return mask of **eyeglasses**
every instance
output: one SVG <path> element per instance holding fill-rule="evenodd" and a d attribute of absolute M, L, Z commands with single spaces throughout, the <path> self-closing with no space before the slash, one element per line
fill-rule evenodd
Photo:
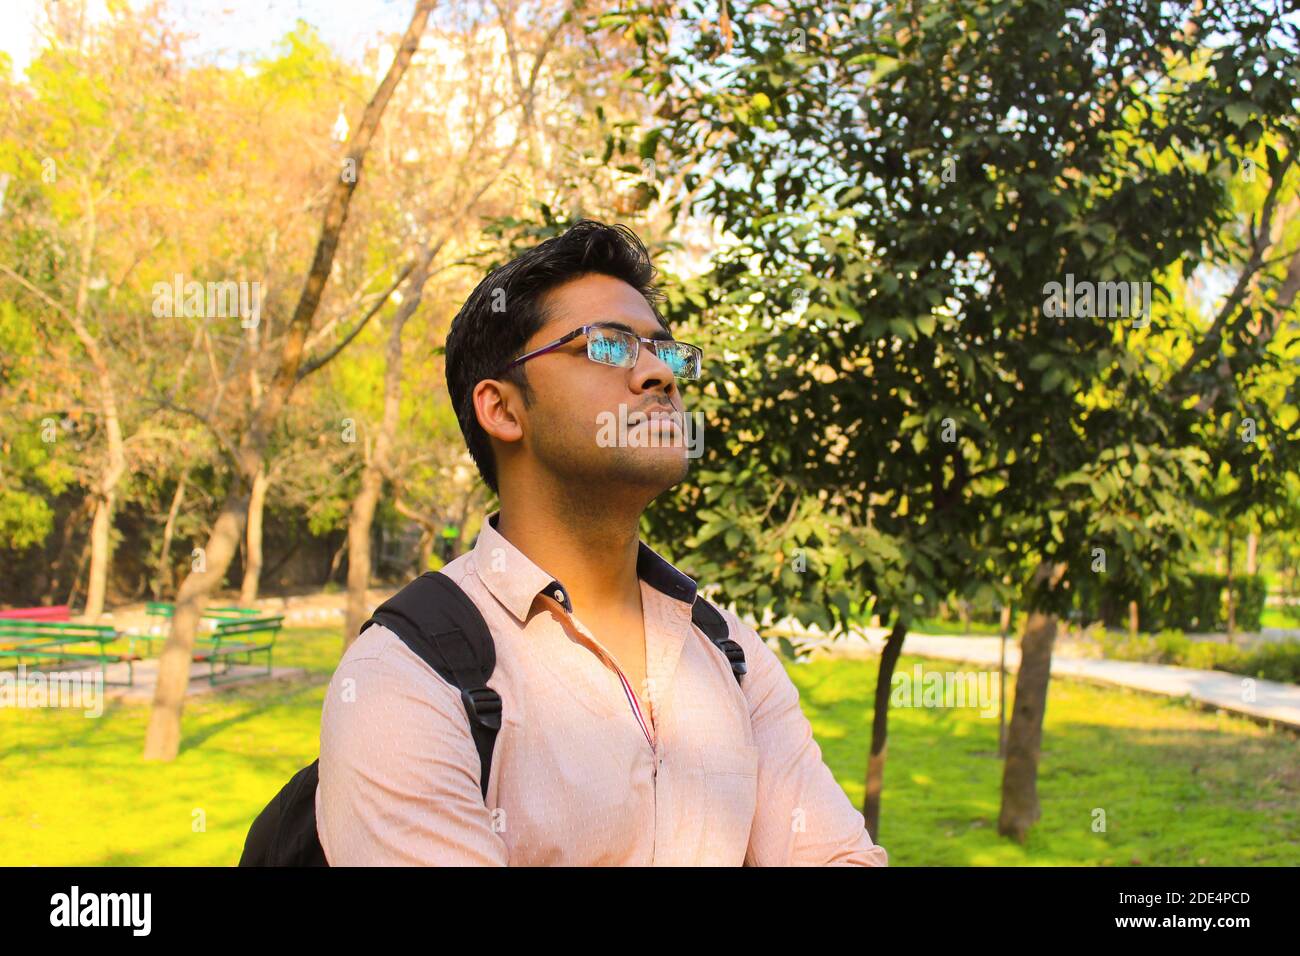
<path fill-rule="evenodd" d="M 701 377 L 702 351 L 695 346 L 669 339 L 654 339 L 640 336 L 628 331 L 601 325 L 585 325 L 552 342 L 514 360 L 502 369 L 502 374 L 530 359 L 554 350 L 583 334 L 587 337 L 587 358 L 594 362 L 621 368 L 634 368 L 638 360 L 640 343 L 647 343 L 659 359 L 665 363 L 677 378 L 695 380 Z"/>

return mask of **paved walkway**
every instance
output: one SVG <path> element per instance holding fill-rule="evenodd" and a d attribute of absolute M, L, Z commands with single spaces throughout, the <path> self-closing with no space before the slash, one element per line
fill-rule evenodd
<path fill-rule="evenodd" d="M 1174 697 L 1187 697 L 1199 704 L 1300 730 L 1300 685 L 1244 677 L 1225 672 L 1201 670 L 1175 666 L 1072 656 L 1069 645 L 1058 644 L 1052 660 L 1052 674 Z M 903 653 L 928 658 L 961 661 L 996 668 L 1000 657 L 1000 638 L 980 636 L 939 636 L 910 633 L 904 642 Z M 822 635 L 808 635 L 821 652 L 842 656 L 878 655 L 888 631 L 881 629 L 866 629 L 845 639 L 827 642 Z M 1013 674 L 1018 668 L 1020 655 L 1018 641 L 1008 639 L 1006 657 L 1008 671 Z"/>
<path fill-rule="evenodd" d="M 1300 686 L 1227 673 L 1160 664 L 1075 657 L 1053 654 L 1052 675 L 1082 679 L 1174 697 L 1187 697 L 1202 704 L 1281 724 L 1300 731 Z M 910 633 L 904 644 L 904 652 L 920 656 L 998 666 L 1000 640 L 995 637 L 944 637 Z M 1018 667 L 1020 654 L 1017 642 L 1007 641 L 1007 667 L 1013 673 Z"/>
<path fill-rule="evenodd" d="M 204 696 L 241 686 L 257 685 L 272 681 L 301 680 L 307 676 L 306 669 L 274 667 L 268 676 L 265 663 L 248 665 L 232 664 L 228 673 L 222 676 L 215 686 L 209 683 L 209 666 L 205 663 L 195 663 L 191 667 L 186 697 Z M 128 678 L 127 665 L 123 663 L 109 665 L 106 669 L 106 680 L 114 683 L 104 685 L 104 697 L 108 699 L 122 699 L 133 702 L 153 701 L 157 685 L 159 660 L 155 657 L 134 663 L 133 686 L 121 686 Z"/>

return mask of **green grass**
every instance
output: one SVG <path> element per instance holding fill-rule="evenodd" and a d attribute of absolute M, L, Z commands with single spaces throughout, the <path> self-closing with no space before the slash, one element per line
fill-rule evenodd
<path fill-rule="evenodd" d="M 1023 847 L 996 835 L 1002 764 L 996 759 L 998 720 L 980 718 L 978 709 L 892 709 L 879 841 L 890 853 L 892 865 L 1295 865 L 1300 862 L 1300 740 L 1291 734 L 1268 730 L 1236 716 L 1205 712 L 1171 699 L 1057 679 L 1050 688 L 1038 785 L 1042 816 Z M 874 687 L 876 661 L 837 660 L 790 668 L 826 760 L 855 805 L 861 806 L 869 709 L 867 691 Z M 897 670 L 910 673 L 915 663 L 942 672 L 959 666 L 903 656 Z M 1106 810 L 1106 833 L 1092 832 L 1093 810 Z"/>
<path fill-rule="evenodd" d="M 895 865 L 1197 865 L 1300 864 L 1300 740 L 1235 717 L 1206 713 L 1173 701 L 1057 679 L 1051 686 L 1039 786 L 1044 815 L 1023 847 L 995 834 L 1001 769 L 995 755 L 998 725 L 975 710 L 893 709 L 880 840 Z M 317 754 L 319 719 L 324 690 L 341 645 L 337 630 L 285 629 L 276 665 L 308 668 L 311 680 L 235 689 L 187 702 L 181 755 L 171 764 L 146 764 L 139 758 L 149 705 L 109 703 L 100 719 L 86 719 L 79 711 L 0 709 L 0 865 L 230 865 L 237 860 L 251 819 L 290 776 Z M 876 662 L 821 660 L 789 667 L 829 764 L 856 807 L 861 805 Z M 1093 808 L 1107 812 L 1107 833 L 1092 832 Z M 909 672 L 916 660 L 904 657 L 898 667 Z M 196 829 L 197 810 L 203 811 L 206 829 Z M 948 665 L 926 661 L 926 669 L 946 670 Z"/>
<path fill-rule="evenodd" d="M 1261 616 L 1261 625 L 1264 627 L 1284 629 L 1291 628 L 1300 628 L 1300 609 L 1290 606 L 1273 608 L 1265 608 Z"/>
<path fill-rule="evenodd" d="M 276 667 L 305 667 L 312 675 L 308 681 L 269 683 L 186 700 L 181 753 L 172 764 L 145 763 L 140 756 L 149 713 L 149 704 L 108 701 L 100 719 L 87 719 L 81 711 L 53 709 L 0 710 L 0 865 L 230 865 L 237 861 L 251 820 L 294 773 L 319 753 L 319 719 L 325 688 L 342 646 L 338 630 L 284 629 L 277 642 Z"/>
<path fill-rule="evenodd" d="M 982 635 L 997 636 L 1000 632 L 1000 625 L 993 623 L 989 623 L 972 620 L 963 626 L 959 619 L 943 620 L 936 618 L 923 618 L 913 624 L 911 631 L 915 633 L 938 636 Z"/>

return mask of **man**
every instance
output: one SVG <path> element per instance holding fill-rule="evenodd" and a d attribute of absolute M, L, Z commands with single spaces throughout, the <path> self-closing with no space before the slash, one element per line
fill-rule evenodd
<path fill-rule="evenodd" d="M 484 800 L 478 756 L 459 693 L 382 625 L 372 625 L 352 644 L 336 670 L 323 708 L 317 816 L 321 844 L 331 865 L 886 865 L 887 857 L 823 762 L 794 687 L 774 653 L 734 614 L 722 611 L 732 639 L 743 647 L 749 671 L 738 684 L 726 656 L 691 622 L 696 583 L 638 540 L 639 520 L 648 503 L 686 477 L 689 464 L 682 385 L 700 376 L 700 350 L 674 341 L 659 315 L 653 268 L 641 240 L 624 227 L 584 220 L 485 277 L 450 326 L 446 349 L 446 381 L 469 451 L 501 506 L 484 524 L 473 549 L 442 569 L 478 606 L 494 637 L 497 660 L 492 680 L 504 710 Z M 611 442 L 609 423 L 620 419 L 632 425 Z"/>

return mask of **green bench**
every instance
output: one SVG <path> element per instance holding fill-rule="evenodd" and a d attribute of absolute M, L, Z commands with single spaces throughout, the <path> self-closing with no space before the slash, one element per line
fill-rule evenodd
<path fill-rule="evenodd" d="M 228 606 L 224 607 L 206 608 L 201 617 L 203 621 L 211 622 L 220 621 L 254 619 L 266 613 L 259 609 Z M 152 618 L 170 619 L 174 613 L 174 604 L 166 602 L 151 601 L 146 603 L 146 614 Z M 131 647 L 134 652 L 136 642 L 141 642 L 146 646 L 145 655 L 151 657 L 153 641 L 164 639 L 159 628 L 147 634 L 131 635 Z"/>
<path fill-rule="evenodd" d="M 232 663 L 251 664 L 253 654 L 265 653 L 267 662 L 266 674 L 272 674 L 272 657 L 276 638 L 282 626 L 283 615 L 258 618 L 241 617 L 219 623 L 212 634 L 203 636 L 196 642 L 199 648 L 193 656 L 194 662 L 209 662 L 209 681 L 213 686 L 229 673 Z M 218 664 L 224 665 L 221 670 L 217 669 Z"/>
<path fill-rule="evenodd" d="M 205 609 L 201 617 L 209 619 L 236 620 L 248 618 L 256 618 L 264 613 L 261 609 L 226 606 Z M 146 603 L 146 612 L 148 616 L 153 617 L 171 618 L 174 613 L 174 604 L 166 602 L 157 602 L 151 601 Z"/>
<path fill-rule="evenodd" d="M 27 666 L 27 670 L 43 670 L 43 665 L 50 662 L 60 665 L 67 661 L 92 661 L 98 664 L 105 684 L 121 686 L 133 686 L 133 664 L 141 658 L 134 653 L 134 648 L 125 654 L 109 651 L 106 647 L 118 640 L 121 635 L 111 626 L 42 621 L 3 619 L 0 623 L 0 659 L 14 660 L 17 668 Z M 128 680 L 124 683 L 107 680 L 107 666 L 111 663 L 126 663 L 128 667 Z M 97 648 L 94 652 L 72 650 L 76 645 L 97 644 Z M 38 666 L 25 665 L 29 661 L 33 662 Z"/>

